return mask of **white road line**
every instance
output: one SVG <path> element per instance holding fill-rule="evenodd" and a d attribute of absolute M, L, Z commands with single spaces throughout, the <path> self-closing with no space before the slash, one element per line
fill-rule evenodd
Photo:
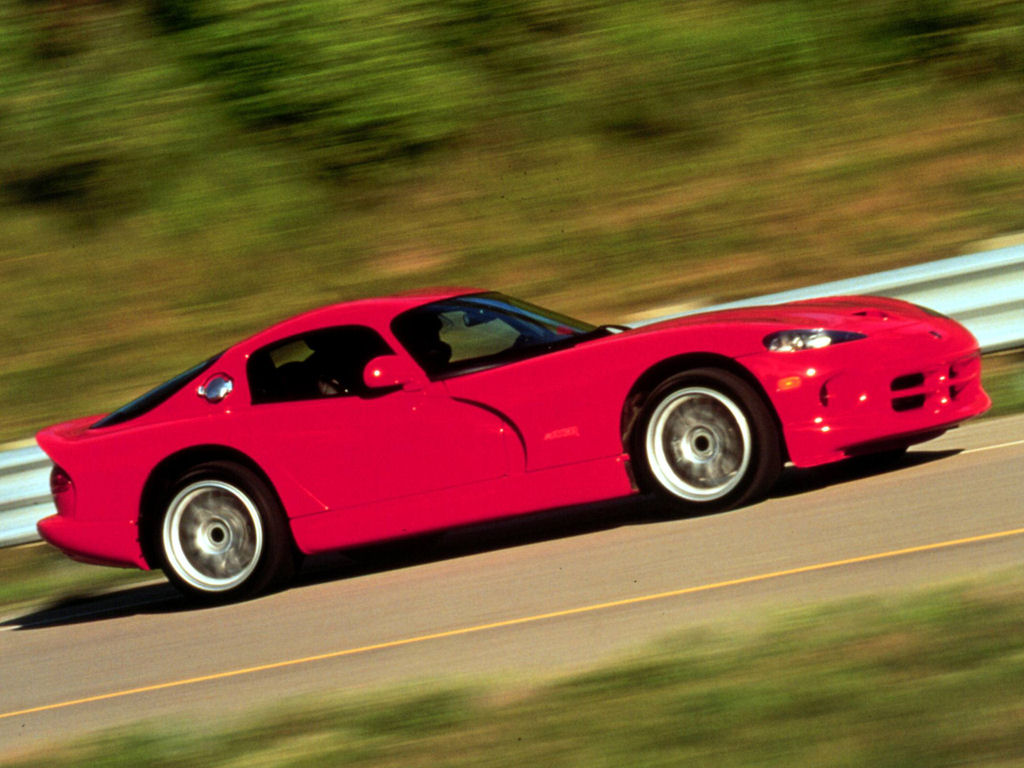
<path fill-rule="evenodd" d="M 988 451 L 1011 447 L 1020 445 L 1024 445 L 1024 439 L 1014 441 L 988 446 L 963 450 L 959 453 L 962 455 Z"/>

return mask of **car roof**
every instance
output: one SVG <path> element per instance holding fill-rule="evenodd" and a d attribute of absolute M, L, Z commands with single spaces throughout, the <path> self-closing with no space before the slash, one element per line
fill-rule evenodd
<path fill-rule="evenodd" d="M 483 289 L 464 287 L 439 287 L 416 290 L 379 297 L 361 299 L 333 304 L 310 310 L 288 318 L 272 325 L 236 345 L 249 351 L 274 341 L 320 328 L 340 325 L 355 324 L 366 325 L 380 329 L 388 327 L 393 318 L 404 311 L 436 301 L 469 294 L 481 293 Z"/>

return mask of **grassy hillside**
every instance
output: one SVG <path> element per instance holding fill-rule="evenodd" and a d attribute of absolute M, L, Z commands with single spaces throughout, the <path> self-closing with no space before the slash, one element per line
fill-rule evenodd
<path fill-rule="evenodd" d="M 695 0 L 691 2 L 571 0 L 333 1 L 325 0 L 0 0 L 0 317 L 6 342 L 0 377 L 0 440 L 23 437 L 50 421 L 109 408 L 237 338 L 291 312 L 330 301 L 433 282 L 496 286 L 601 321 L 662 302 L 708 301 L 771 291 L 955 254 L 979 239 L 1024 228 L 1024 6 L 1002 0 L 776 0 Z"/>

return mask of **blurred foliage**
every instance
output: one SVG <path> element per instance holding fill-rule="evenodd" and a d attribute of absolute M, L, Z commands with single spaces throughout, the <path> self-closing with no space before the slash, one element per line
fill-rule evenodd
<path fill-rule="evenodd" d="M 358 295 L 442 282 L 494 286 L 598 320 L 692 296 L 704 302 L 791 287 L 953 254 L 977 239 L 1024 228 L 1024 78 L 1024 6 L 1002 0 L 721 0 L 608 2 L 604 0 L 373 0 L 0 0 L 0 306 L 7 339 L 0 438 L 17 438 L 55 419 L 109 408 L 240 336 L 301 308 Z"/>
<path fill-rule="evenodd" d="M 232 713 L 202 724 L 157 722 L 95 736 L 73 745 L 50 744 L 45 751 L 5 763 L 13 767 L 116 766 L 317 766 L 566 766 L 785 766 L 887 767 L 908 766 L 1020 765 L 1024 758 L 1024 725 L 1019 714 L 1024 703 L 1024 588 L 1017 574 L 919 594 L 870 598 L 749 619 L 744 625 L 698 629 L 666 639 L 621 662 L 545 683 L 454 688 L 441 682 L 339 700 L 301 698 L 264 713 Z"/>
<path fill-rule="evenodd" d="M 1017 350 L 986 356 L 983 368 L 983 386 L 994 402 L 988 416 L 999 416 L 1024 411 L 1024 352 Z"/>
<path fill-rule="evenodd" d="M 531 108 L 554 111 L 558 119 L 541 121 L 545 132 L 561 124 L 561 133 L 609 132 L 639 139 L 686 133 L 698 124 L 706 132 L 728 133 L 720 117 L 700 118 L 701 109 L 730 96 L 775 102 L 779 91 L 845 84 L 939 62 L 932 76 L 1006 77 L 1021 73 L 1013 52 L 1024 50 L 1024 14 L 1012 4 L 991 0 L 881 0 L 830 4 L 826 11 L 811 2 L 700 2 L 681 6 L 644 0 L 628 7 L 581 0 L 459 0 L 445 4 L 391 0 L 367 3 L 320 0 L 151 0 L 142 4 L 96 0 L 6 0 L 0 31 L 5 43 L 2 78 L 4 187 L 21 204 L 74 203 L 96 197 L 92 215 L 118 215 L 122 208 L 107 209 L 112 199 L 147 205 L 138 194 L 149 164 L 164 173 L 175 166 L 175 149 L 191 156 L 188 127 L 172 123 L 178 113 L 223 109 L 246 135 L 311 154 L 314 168 L 338 174 L 366 164 L 383 165 L 477 135 L 493 119 L 528 119 Z"/>
<path fill-rule="evenodd" d="M 367 3 L 307 2 L 248 2 L 241 0 L 203 3 L 208 18 L 181 42 L 188 51 L 186 63 L 202 81 L 211 83 L 217 96 L 244 129 L 258 133 L 262 139 L 293 146 L 310 154 L 316 167 L 331 174 L 343 174 L 354 167 L 418 155 L 435 145 L 450 141 L 473 125 L 472 106 L 482 95 L 470 74 L 442 49 L 419 35 L 423 20 L 419 12 L 404 10 L 401 2 L 382 8 Z"/>
<path fill-rule="evenodd" d="M 61 604 L 81 598 L 94 599 L 106 589 L 125 588 L 133 584 L 161 579 L 160 574 L 131 569 L 96 567 L 72 561 L 56 548 L 47 545 L 32 544 L 0 549 L 0 608 L 6 609 L 35 602 L 45 601 L 49 605 Z"/>

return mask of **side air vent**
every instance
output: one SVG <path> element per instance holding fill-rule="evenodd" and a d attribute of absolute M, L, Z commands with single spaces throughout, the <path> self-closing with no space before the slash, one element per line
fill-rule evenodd
<path fill-rule="evenodd" d="M 924 383 L 924 376 L 921 372 L 898 377 L 892 380 L 890 389 L 893 391 L 900 391 L 922 386 Z"/>
<path fill-rule="evenodd" d="M 894 411 L 901 412 L 908 411 L 920 408 L 924 405 L 926 397 L 924 394 L 893 398 L 892 403 L 892 407 Z"/>

